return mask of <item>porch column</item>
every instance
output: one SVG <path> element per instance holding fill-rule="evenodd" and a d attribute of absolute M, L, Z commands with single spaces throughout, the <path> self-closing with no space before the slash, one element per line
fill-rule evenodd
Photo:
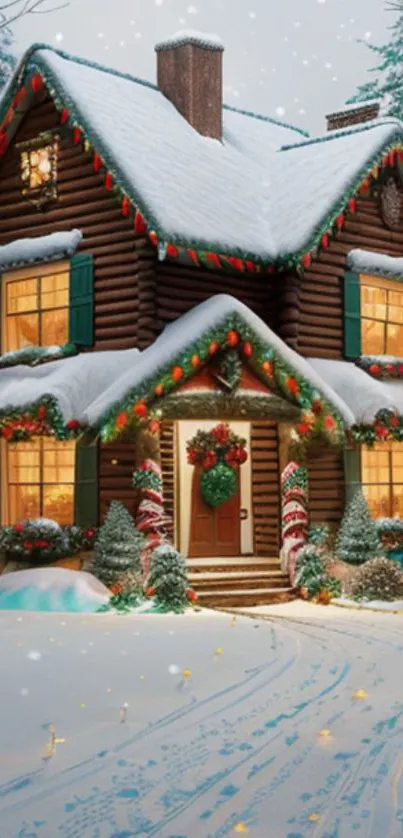
<path fill-rule="evenodd" d="M 291 425 L 279 426 L 281 477 L 281 546 L 280 557 L 283 571 L 289 575 L 290 583 L 294 584 L 296 569 L 296 560 L 299 550 L 306 544 L 308 537 L 308 469 L 291 457 L 289 446 Z"/>
<path fill-rule="evenodd" d="M 136 525 L 145 538 L 145 545 L 142 555 L 142 563 L 144 579 L 148 576 L 153 551 L 166 539 L 166 528 L 171 519 L 165 514 L 164 506 L 160 445 L 160 423 L 156 420 L 152 420 L 147 428 L 140 429 L 137 434 L 136 441 L 136 469 L 133 476 L 133 486 L 139 490 L 140 498 L 136 518 Z"/>

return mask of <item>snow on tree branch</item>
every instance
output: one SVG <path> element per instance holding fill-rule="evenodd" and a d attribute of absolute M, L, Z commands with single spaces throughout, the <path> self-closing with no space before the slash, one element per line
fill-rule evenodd
<path fill-rule="evenodd" d="M 47 14 L 64 8 L 69 5 L 69 0 L 55 4 L 48 0 L 0 0 L 0 31 L 8 27 L 21 18 L 33 14 Z"/>

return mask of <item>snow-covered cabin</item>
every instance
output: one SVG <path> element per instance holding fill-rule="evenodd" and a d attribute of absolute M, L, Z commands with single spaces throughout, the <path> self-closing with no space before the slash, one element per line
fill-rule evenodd
<path fill-rule="evenodd" d="M 170 517 L 169 534 L 188 559 L 236 558 L 244 574 L 256 560 L 260 586 L 267 570 L 263 560 L 279 559 L 285 468 L 302 451 L 307 459 L 310 523 L 339 524 L 347 495 L 361 482 L 375 517 L 403 516 L 403 123 L 378 116 L 375 103 L 330 115 L 326 135 L 312 138 L 299 129 L 269 117 L 226 106 L 222 99 L 223 46 L 217 37 L 186 32 L 156 46 L 157 85 L 37 43 L 26 52 L 0 102 L 0 204 L 1 356 L 0 361 L 1 523 L 42 515 L 66 524 L 98 525 L 112 500 L 121 499 L 136 516 L 140 492 L 131 483 L 139 437 L 148 428 L 159 441 L 165 513 Z M 209 507 L 200 492 L 203 469 L 188 462 L 187 445 L 200 429 L 208 433 L 222 421 L 246 442 L 247 461 L 237 469 L 236 489 L 230 501 Z"/>

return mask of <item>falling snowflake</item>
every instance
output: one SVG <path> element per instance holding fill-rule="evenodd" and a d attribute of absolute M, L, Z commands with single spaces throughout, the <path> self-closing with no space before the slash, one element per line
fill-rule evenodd
<path fill-rule="evenodd" d="M 294 25 L 296 28 L 300 28 L 301 27 L 301 23 L 299 21 L 295 21 L 294 24 Z"/>
<path fill-rule="evenodd" d="M 187 8 L 187 12 L 188 14 L 192 14 L 194 15 L 198 13 L 198 9 L 194 6 L 192 5 Z"/>
<path fill-rule="evenodd" d="M 105 37 L 104 34 L 105 33 L 99 32 L 97 36 L 99 39 L 103 39 Z"/>
<path fill-rule="evenodd" d="M 173 675 L 177 675 L 180 674 L 180 670 L 181 671 L 179 666 L 173 664 L 168 667 L 169 674 Z"/>
<path fill-rule="evenodd" d="M 37 661 L 41 659 L 41 653 L 38 651 L 29 651 L 27 655 L 28 658 L 33 661 Z"/>
<path fill-rule="evenodd" d="M 182 17 L 179 18 L 179 22 L 181 25 L 185 25 L 186 23 L 186 19 Z"/>
<path fill-rule="evenodd" d="M 337 76 L 333 76 L 331 80 L 333 81 L 331 82 L 336 82 L 338 81 L 338 77 Z"/>
<path fill-rule="evenodd" d="M 371 31 L 367 31 L 364 36 L 365 39 L 368 40 L 371 38 L 372 34 L 372 32 Z"/>
<path fill-rule="evenodd" d="M 302 62 L 304 66 L 308 66 L 309 65 L 309 61 L 306 59 L 305 58 Z"/>
<path fill-rule="evenodd" d="M 120 47 L 124 47 L 125 46 L 125 42 L 124 41 L 120 41 L 119 44 Z"/>
<path fill-rule="evenodd" d="M 158 6 L 162 6 L 163 2 L 163 0 L 155 0 L 155 5 Z"/>
<path fill-rule="evenodd" d="M 59 33 L 56 33 L 55 38 L 54 37 L 55 41 L 56 41 L 60 43 L 63 39 L 64 37 L 62 33 L 61 32 L 57 32 Z"/>
<path fill-rule="evenodd" d="M 255 19 L 256 17 L 256 13 L 253 11 L 251 11 L 249 12 L 249 16 L 251 19 Z"/>
<path fill-rule="evenodd" d="M 286 111 L 284 107 L 282 106 L 278 106 L 275 111 L 276 115 L 280 117 L 282 117 L 285 115 Z"/>
<path fill-rule="evenodd" d="M 317 0 L 318 4 L 325 4 L 326 0 Z"/>
<path fill-rule="evenodd" d="M 22 688 L 20 691 L 20 695 L 23 697 L 25 697 L 29 694 L 29 690 L 26 688 Z"/>
<path fill-rule="evenodd" d="M 135 38 L 138 39 L 140 39 L 142 36 L 142 34 L 138 32 L 135 33 Z"/>
<path fill-rule="evenodd" d="M 304 108 L 300 108 L 298 112 L 299 112 L 300 115 L 304 115 L 306 112 Z"/>
<path fill-rule="evenodd" d="M 325 68 L 327 69 L 331 69 L 332 68 L 332 64 L 330 62 L 326 62 L 325 64 Z"/>

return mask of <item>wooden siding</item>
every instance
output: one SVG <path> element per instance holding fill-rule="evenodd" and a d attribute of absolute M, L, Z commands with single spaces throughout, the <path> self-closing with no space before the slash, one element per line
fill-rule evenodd
<path fill-rule="evenodd" d="M 107 444 L 100 444 L 99 449 L 99 506 L 100 522 L 102 523 L 112 500 L 119 500 L 126 506 L 131 515 L 136 516 L 138 501 L 138 491 L 132 487 L 132 478 L 135 465 L 135 443 L 118 441 Z"/>
<path fill-rule="evenodd" d="M 161 462 L 163 478 L 164 509 L 171 519 L 172 525 L 167 528 L 167 532 L 173 543 L 175 543 L 175 478 L 176 445 L 175 442 L 175 426 L 174 422 L 164 421 L 161 426 Z"/>
<path fill-rule="evenodd" d="M 271 278 L 266 275 L 250 274 L 235 272 L 231 274 L 225 272 L 165 262 L 157 264 L 156 328 L 161 331 L 164 326 L 197 305 L 217 294 L 228 294 L 234 296 L 255 312 L 271 327 L 273 321 L 273 296 Z"/>
<path fill-rule="evenodd" d="M 253 422 L 251 426 L 252 489 L 253 524 L 254 534 L 254 551 L 257 556 L 278 556 L 279 552 L 280 530 L 280 484 L 279 445 L 277 423 L 264 421 L 262 422 Z"/>
<path fill-rule="evenodd" d="M 376 197 L 360 197 L 357 202 L 357 213 L 347 215 L 344 227 L 335 240 L 331 238 L 328 249 L 321 249 L 309 269 L 304 271 L 300 293 L 300 315 L 297 348 L 301 355 L 335 359 L 343 358 L 343 280 L 346 269 L 346 255 L 353 247 L 383 253 L 397 257 L 403 256 L 403 221 L 399 230 L 393 232 L 384 226 L 379 211 Z"/>
<path fill-rule="evenodd" d="M 144 260 L 143 255 L 147 242 L 135 236 L 131 220 L 123 217 L 119 203 L 114 196 L 104 185 L 105 173 L 92 171 L 93 152 L 86 152 L 82 143 L 74 145 L 69 131 L 61 141 L 58 159 L 58 201 L 53 207 L 43 212 L 36 209 L 27 198 L 21 196 L 19 153 L 13 143 L 3 160 L 0 169 L 0 195 L 1 201 L 0 246 L 19 238 L 39 236 L 78 228 L 82 230 L 84 239 L 80 250 L 93 253 L 95 277 L 95 350 L 101 350 L 133 347 L 137 345 L 138 287 Z M 14 142 L 19 143 L 36 137 L 41 133 L 58 127 L 58 116 L 52 102 L 48 100 L 32 108 L 19 127 Z"/>
<path fill-rule="evenodd" d="M 308 463 L 309 491 L 309 513 L 310 525 L 328 524 L 334 532 L 338 527 L 344 512 L 345 496 L 343 451 L 335 449 L 330 449 Z"/>

